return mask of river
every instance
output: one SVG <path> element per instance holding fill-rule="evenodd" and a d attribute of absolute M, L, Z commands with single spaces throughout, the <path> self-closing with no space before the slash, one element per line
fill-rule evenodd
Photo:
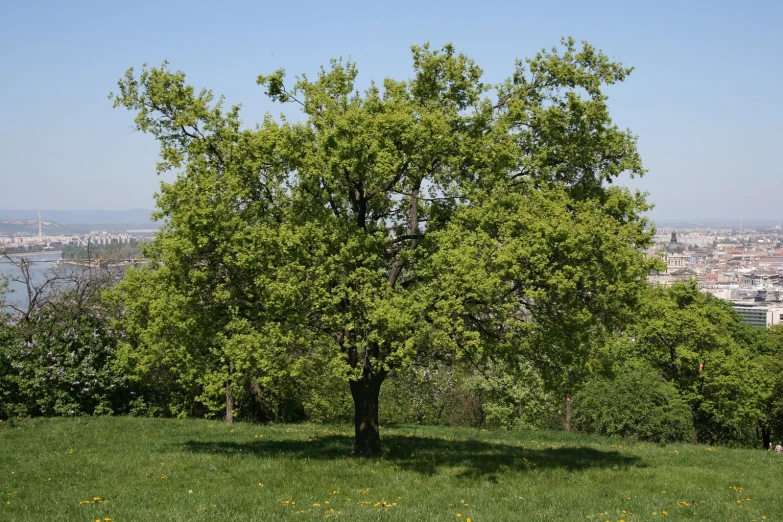
<path fill-rule="evenodd" d="M 25 254 L 11 254 L 11 257 L 16 260 L 21 256 L 33 262 L 30 269 L 30 273 L 34 282 L 41 282 L 45 276 L 46 271 L 57 267 L 56 261 L 61 259 L 61 251 Z M 6 296 L 6 303 L 21 306 L 25 304 L 27 300 L 26 288 L 24 284 L 19 282 L 10 281 L 9 289 L 12 291 Z M 17 267 L 0 256 L 0 277 L 18 277 L 22 274 Z"/>

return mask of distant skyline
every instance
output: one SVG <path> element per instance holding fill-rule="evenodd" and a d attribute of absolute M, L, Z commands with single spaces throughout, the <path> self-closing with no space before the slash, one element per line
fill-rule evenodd
<path fill-rule="evenodd" d="M 158 146 L 151 136 L 131 132 L 133 114 L 112 108 L 107 96 L 127 68 L 170 61 L 172 68 L 186 71 L 190 83 L 226 96 L 227 104 L 242 103 L 245 126 L 253 126 L 267 112 L 278 114 L 283 108 L 268 101 L 255 83 L 256 76 L 283 67 L 291 74 L 313 74 L 333 56 L 357 61 L 361 86 L 384 77 L 409 78 L 411 70 L 410 45 L 429 41 L 436 47 L 450 41 L 484 68 L 486 82 L 499 82 L 512 73 L 515 61 L 557 44 L 563 35 L 585 40 L 636 70 L 625 82 L 608 89 L 610 110 L 617 124 L 639 135 L 639 149 L 649 173 L 642 179 L 619 182 L 651 193 L 652 220 L 666 220 L 783 218 L 783 170 L 779 155 L 783 114 L 783 59 L 778 40 L 783 21 L 783 2 L 515 2 L 469 2 L 325 3 L 192 2 L 183 3 L 139 0 L 129 11 L 107 2 L 12 2 L 4 7 L 0 27 L 0 209 L 152 209 L 159 180 L 155 173 Z"/>

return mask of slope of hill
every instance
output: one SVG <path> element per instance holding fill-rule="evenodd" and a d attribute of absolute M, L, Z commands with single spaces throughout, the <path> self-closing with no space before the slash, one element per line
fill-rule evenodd
<path fill-rule="evenodd" d="M 416 426 L 384 427 L 381 435 L 386 452 L 381 459 L 356 459 L 346 456 L 352 445 L 353 426 L 224 424 L 218 421 L 163 419 L 132 417 L 80 417 L 22 420 L 8 419 L 0 424 L 0 493 L 0 520 L 83 520 L 272 521 L 337 519 L 341 521 L 444 521 L 467 522 L 506 521 L 642 521 L 663 520 L 744 521 L 781 520 L 783 509 L 779 494 L 783 456 L 767 451 L 683 444 L 663 445 L 556 432 L 534 431 L 494 431 Z"/>

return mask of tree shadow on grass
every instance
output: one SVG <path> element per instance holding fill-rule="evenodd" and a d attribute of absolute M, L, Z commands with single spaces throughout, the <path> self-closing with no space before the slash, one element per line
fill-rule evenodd
<path fill-rule="evenodd" d="M 506 443 L 393 434 L 385 434 L 383 438 L 384 452 L 382 459 L 401 469 L 417 472 L 426 475 L 434 475 L 442 468 L 459 468 L 459 477 L 494 479 L 500 473 L 555 469 L 570 471 L 580 471 L 595 468 L 627 469 L 647 466 L 640 458 L 623 454 L 613 450 L 602 450 L 586 447 L 567 447 L 531 448 Z M 331 434 L 320 436 L 314 436 L 309 440 L 257 440 L 245 442 L 218 442 L 188 441 L 184 443 L 186 450 L 197 453 L 238 453 L 257 456 L 319 460 L 334 460 L 344 458 L 353 445 L 353 438 L 346 435 Z"/>

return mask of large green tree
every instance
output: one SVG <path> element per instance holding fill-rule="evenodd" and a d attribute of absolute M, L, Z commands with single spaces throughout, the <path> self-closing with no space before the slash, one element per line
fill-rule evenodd
<path fill-rule="evenodd" d="M 481 367 L 502 362 L 532 361 L 546 375 L 558 375 L 582 361 L 589 338 L 624 323 L 652 263 L 641 252 L 650 242 L 644 195 L 611 185 L 621 173 L 644 174 L 634 135 L 613 125 L 603 87 L 624 80 L 631 71 L 590 46 L 564 39 L 562 45 L 517 63 L 511 77 L 497 85 L 484 84 L 480 67 L 452 47 L 413 46 L 413 78 L 372 83 L 360 92 L 355 63 L 334 60 L 313 78 L 302 75 L 290 83 L 282 69 L 257 79 L 270 98 L 302 109 L 295 122 L 269 116 L 252 129 L 241 125 L 238 106 L 225 110 L 209 91 L 196 91 L 181 72 L 145 67 L 138 76 L 131 69 L 120 81 L 114 104 L 135 111 L 137 129 L 154 134 L 161 144 L 160 171 L 176 170 L 176 181 L 162 184 L 157 203 L 165 223 L 149 254 L 156 260 L 146 274 L 160 290 L 151 293 L 138 284 L 126 284 L 124 292 L 135 323 L 136 349 L 174 350 L 179 365 L 195 359 L 225 386 L 228 406 L 232 384 L 295 368 L 295 361 L 317 361 L 348 382 L 355 405 L 355 455 L 379 455 L 378 393 L 389 372 L 436 358 Z"/>

